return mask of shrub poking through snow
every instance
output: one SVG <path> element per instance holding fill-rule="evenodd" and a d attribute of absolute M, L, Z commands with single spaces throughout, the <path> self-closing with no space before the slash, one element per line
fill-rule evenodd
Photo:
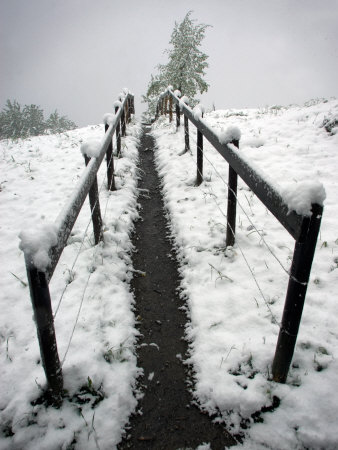
<path fill-rule="evenodd" d="M 338 114 L 336 115 L 325 117 L 323 121 L 321 126 L 324 127 L 327 132 L 333 135 L 334 134 L 336 134 L 338 130 Z"/>

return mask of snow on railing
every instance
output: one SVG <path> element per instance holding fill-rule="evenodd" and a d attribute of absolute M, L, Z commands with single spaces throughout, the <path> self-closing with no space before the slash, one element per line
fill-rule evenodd
<path fill-rule="evenodd" d="M 114 103 L 115 113 L 104 114 L 105 133 L 101 141 L 89 141 L 81 146 L 81 151 L 84 155 L 86 167 L 74 190 L 53 224 L 38 226 L 20 233 L 20 247 L 24 253 L 32 303 L 40 348 L 41 357 L 47 380 L 49 390 L 54 401 L 58 403 L 62 402 L 63 375 L 58 354 L 49 289 L 48 285 L 80 211 L 87 196 L 89 197 L 94 233 L 95 245 L 102 239 L 102 221 L 100 209 L 97 181 L 97 173 L 105 156 L 107 160 L 107 177 L 109 190 L 115 190 L 114 171 L 114 163 L 112 145 L 114 133 L 116 133 L 117 155 L 121 150 L 121 135 L 126 136 L 126 123 L 130 122 L 131 116 L 134 112 L 134 96 L 125 88 L 119 96 L 119 101 Z"/>
<path fill-rule="evenodd" d="M 189 121 L 197 127 L 197 167 L 196 186 L 200 185 L 203 181 L 203 138 L 204 136 L 229 164 L 228 193 L 227 224 L 226 246 L 233 246 L 235 242 L 236 210 L 237 198 L 237 180 L 239 176 L 292 236 L 295 240 L 295 246 L 281 325 L 272 368 L 273 381 L 285 382 L 293 356 L 307 289 L 314 254 L 323 212 L 323 204 L 325 197 L 325 190 L 322 184 L 315 182 L 294 183 L 283 190 L 239 151 L 240 130 L 233 126 L 220 134 L 215 132 L 203 119 L 204 109 L 200 104 L 193 109 L 190 108 L 188 98 L 175 91 L 169 86 L 166 91 L 161 94 L 157 105 L 156 116 L 169 114 L 169 120 L 172 121 L 172 105 L 175 104 L 176 126 L 179 127 L 181 112 L 184 116 L 185 153 L 190 149 L 189 136 Z"/>

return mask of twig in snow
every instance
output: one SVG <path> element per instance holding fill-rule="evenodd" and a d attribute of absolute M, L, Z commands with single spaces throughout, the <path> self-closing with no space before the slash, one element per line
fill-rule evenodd
<path fill-rule="evenodd" d="M 20 278 L 16 275 L 14 273 L 10 272 L 24 287 L 27 287 L 27 283 L 25 282 Z"/>
<path fill-rule="evenodd" d="M 233 282 L 233 280 L 229 277 L 225 275 L 217 269 L 211 264 L 209 262 L 209 266 L 217 272 L 219 276 L 218 276 L 215 281 L 215 285 L 216 287 L 216 283 L 218 279 L 222 279 L 221 280 L 224 278 L 230 281 L 231 282 Z"/>

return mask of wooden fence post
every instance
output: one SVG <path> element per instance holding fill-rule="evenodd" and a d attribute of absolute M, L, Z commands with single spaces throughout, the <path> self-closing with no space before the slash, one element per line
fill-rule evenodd
<path fill-rule="evenodd" d="M 168 96 L 165 96 L 164 101 L 164 115 L 166 116 L 168 111 L 167 110 Z"/>
<path fill-rule="evenodd" d="M 180 127 L 180 109 L 178 104 L 176 104 L 176 129 L 178 130 Z"/>
<path fill-rule="evenodd" d="M 227 215 L 227 220 L 226 243 L 226 247 L 234 245 L 235 241 L 236 217 L 237 195 L 237 186 L 238 178 L 237 174 L 233 168 L 229 164 L 228 185 L 228 192 Z M 236 140 L 231 143 L 238 148 L 239 146 L 239 142 L 240 141 Z"/>
<path fill-rule="evenodd" d="M 126 122 L 125 111 L 124 106 L 122 111 L 121 118 L 121 131 L 123 138 L 126 134 Z"/>
<path fill-rule="evenodd" d="M 89 192 L 89 198 L 92 218 L 95 244 L 96 245 L 103 240 L 102 221 L 99 200 L 99 196 L 98 189 L 97 178 L 96 175 Z M 84 155 L 86 167 L 91 159 L 86 155 Z"/>
<path fill-rule="evenodd" d="M 130 101 L 131 99 L 131 114 L 135 114 L 134 100 L 134 96 L 131 96 Z"/>
<path fill-rule="evenodd" d="M 320 226 L 323 209 L 321 205 L 313 204 L 311 217 L 304 217 L 302 225 L 301 235 L 297 241 L 296 241 L 286 297 L 281 325 L 272 368 L 272 372 L 273 380 L 285 384 L 293 355 L 297 337 L 304 304 L 311 268 Z"/>
<path fill-rule="evenodd" d="M 114 168 L 113 147 L 113 139 L 112 139 L 107 149 L 106 155 L 107 161 L 107 178 L 108 190 L 112 191 L 116 190 L 114 174 Z M 109 127 L 109 125 L 105 124 L 105 133 L 106 133 Z"/>
<path fill-rule="evenodd" d="M 196 185 L 199 186 L 203 181 L 203 134 L 197 128 L 197 174 Z"/>
<path fill-rule="evenodd" d="M 185 144 L 185 152 L 190 151 L 189 134 L 189 122 L 188 118 L 184 115 L 184 126 Z"/>
<path fill-rule="evenodd" d="M 163 115 L 163 106 L 164 102 L 163 97 L 160 101 L 160 114 Z"/>
<path fill-rule="evenodd" d="M 116 140 L 117 152 L 117 156 L 118 158 L 121 152 L 121 140 L 120 125 L 120 121 L 119 121 L 116 128 Z M 117 114 L 119 107 L 115 107 L 115 114 Z"/>
<path fill-rule="evenodd" d="M 131 99 L 128 95 L 127 104 L 127 123 L 129 124 L 131 120 Z"/>
<path fill-rule="evenodd" d="M 169 122 L 172 122 L 173 118 L 173 113 L 172 109 L 173 103 L 171 95 L 169 98 Z"/>
<path fill-rule="evenodd" d="M 49 288 L 45 273 L 38 270 L 34 265 L 30 256 L 25 254 L 26 267 L 32 304 L 36 326 L 42 364 L 47 379 L 48 389 L 53 401 L 56 405 L 60 405 L 62 402 L 63 379 L 62 370 L 58 354 L 56 338 L 51 303 Z"/>

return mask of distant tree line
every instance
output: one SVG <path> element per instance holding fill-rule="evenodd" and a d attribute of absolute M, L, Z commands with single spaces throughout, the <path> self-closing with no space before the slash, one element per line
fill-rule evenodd
<path fill-rule="evenodd" d="M 5 106 L 0 113 L 0 138 L 4 139 L 8 138 L 12 139 L 23 138 L 45 134 L 52 134 L 70 130 L 76 128 L 76 124 L 65 116 L 61 116 L 56 109 L 47 119 L 45 119 L 43 110 L 38 106 L 33 104 L 22 106 L 15 100 L 7 100 Z"/>

